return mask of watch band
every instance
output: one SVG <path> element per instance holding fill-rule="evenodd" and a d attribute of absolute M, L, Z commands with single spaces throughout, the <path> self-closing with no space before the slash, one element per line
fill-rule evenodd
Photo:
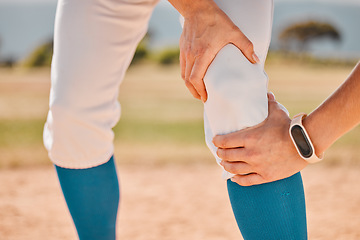
<path fill-rule="evenodd" d="M 289 132 L 290 136 L 295 147 L 299 155 L 305 160 L 310 163 L 314 163 L 322 160 L 323 158 L 323 153 L 319 156 L 320 157 L 316 156 L 314 147 L 308 134 L 305 128 L 302 123 L 302 121 L 307 115 L 304 113 L 300 113 L 293 118 L 290 125 Z M 297 126 L 300 127 L 305 141 L 309 148 L 309 156 L 304 156 L 300 149 L 299 148 L 298 144 L 294 138 L 292 132 L 293 128 Z"/>

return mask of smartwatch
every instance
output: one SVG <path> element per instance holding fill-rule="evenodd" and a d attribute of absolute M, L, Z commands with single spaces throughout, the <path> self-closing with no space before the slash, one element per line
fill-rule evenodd
<path fill-rule="evenodd" d="M 307 116 L 305 113 L 300 113 L 293 118 L 290 125 L 289 132 L 290 136 L 295 147 L 300 156 L 305 160 L 310 163 L 314 163 L 322 160 L 323 158 L 323 153 L 320 157 L 316 156 L 314 147 L 305 128 L 302 124 L 302 120 Z"/>

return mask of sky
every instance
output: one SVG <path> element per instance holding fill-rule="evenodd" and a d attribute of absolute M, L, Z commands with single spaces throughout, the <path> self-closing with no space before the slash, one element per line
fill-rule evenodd
<path fill-rule="evenodd" d="M 57 0 L 0 0 L 0 34 L 3 38 L 3 42 L 0 57 L 5 56 L 25 56 L 41 43 L 48 40 L 53 34 L 53 23 L 56 4 Z M 357 24 L 360 20 L 360 16 L 358 13 L 360 9 L 360 0 L 273 0 L 279 5 L 275 8 L 276 14 L 274 21 L 272 47 L 276 49 L 277 36 L 287 22 L 296 20 L 300 17 L 319 19 L 320 14 L 322 19 L 329 19 L 341 29 L 343 37 L 342 45 L 336 46 L 338 52 L 340 51 L 346 54 L 353 53 L 356 49 L 357 58 L 360 53 L 360 47 L 358 43 L 360 38 L 360 32 L 354 31 L 354 29 L 359 29 Z M 150 29 L 153 33 L 153 39 L 150 44 L 152 48 L 177 45 L 181 30 L 177 13 L 166 0 L 162 0 L 155 10 L 159 10 L 153 16 L 150 22 Z M 331 52 L 326 47 L 334 49 L 333 45 L 321 42 L 315 48 L 320 51 Z M 41 10 L 41 14 L 33 13 Z M 292 3 L 297 6 L 295 9 L 292 5 Z M 8 21 L 13 21 L 10 25 Z M 349 6 L 350 3 L 356 3 Z M 167 19 L 166 23 L 163 19 Z"/>

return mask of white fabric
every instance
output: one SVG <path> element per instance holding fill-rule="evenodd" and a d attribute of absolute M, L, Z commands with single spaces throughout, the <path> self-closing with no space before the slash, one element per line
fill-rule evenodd
<path fill-rule="evenodd" d="M 90 168 L 106 162 L 113 153 L 113 135 L 112 128 L 117 122 L 120 116 L 120 106 L 117 100 L 119 87 L 138 43 L 146 32 L 149 18 L 157 0 L 59 0 L 56 15 L 53 58 L 51 78 L 50 108 L 44 130 L 44 143 L 49 153 L 50 158 L 56 165 L 67 168 Z M 260 123 L 267 117 L 267 77 L 263 68 L 270 40 L 272 17 L 272 0 L 216 0 L 218 4 L 253 42 L 261 63 L 254 65 L 248 62 L 239 50 L 232 45 L 228 45 L 221 50 L 210 66 L 205 77 L 205 82 L 208 93 L 208 100 L 205 105 L 205 131 L 207 144 L 216 157 L 216 149 L 211 142 L 214 135 L 227 133 Z M 228 179 L 229 174 L 223 176 Z"/>
<path fill-rule="evenodd" d="M 213 137 L 218 134 L 225 134 L 246 128 L 260 123 L 266 118 L 268 113 L 267 86 L 268 79 L 264 69 L 264 64 L 270 42 L 272 25 L 273 3 L 271 0 L 217 0 L 216 2 L 219 6 L 254 44 L 255 51 L 260 59 L 260 64 L 251 64 L 235 46 L 230 44 L 224 47 L 218 54 L 208 69 L 204 79 L 208 95 L 208 99 L 204 106 L 204 119 L 206 143 L 216 158 L 219 164 L 221 160 L 216 154 L 217 149 L 212 142 Z M 227 179 L 234 176 L 224 170 L 223 178 Z"/>
<path fill-rule="evenodd" d="M 44 143 L 49 153 L 50 158 L 56 165 L 67 168 L 89 168 L 107 162 L 113 153 L 113 141 L 114 135 L 112 131 L 120 116 L 120 106 L 117 99 L 120 84 L 138 43 L 146 32 L 149 19 L 157 0 L 59 0 L 56 14 L 54 40 L 54 51 L 51 76 L 50 108 L 44 130 Z"/>

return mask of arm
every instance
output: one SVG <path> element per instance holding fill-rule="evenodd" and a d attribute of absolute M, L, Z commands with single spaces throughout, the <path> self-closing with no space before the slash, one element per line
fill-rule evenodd
<path fill-rule="evenodd" d="M 245 175 L 236 175 L 232 180 L 241 185 L 245 186 L 265 183 L 289 177 L 304 168 L 308 163 L 299 156 L 291 141 L 288 131 L 291 119 L 282 111 L 272 95 L 269 95 L 269 116 L 265 121 L 257 126 L 229 134 L 215 137 L 213 141 L 218 148 L 218 156 L 223 159 L 222 164 L 227 171 L 236 174 L 247 174 Z M 330 145 L 360 122 L 360 98 L 358 97 L 360 92 L 360 62 L 344 83 L 325 101 L 307 117 L 303 120 L 303 124 L 307 130 L 310 137 L 314 145 L 316 154 L 318 155 L 325 151 Z"/>
<path fill-rule="evenodd" d="M 204 102 L 208 99 L 203 79 L 208 67 L 220 49 L 230 42 L 240 49 L 250 62 L 255 63 L 260 61 L 254 52 L 253 44 L 216 4 L 213 0 L 168 0 L 179 12 L 185 19 L 183 30 L 180 40 L 180 59 L 181 75 L 184 80 L 186 85 L 195 98 L 200 99 Z"/>
<path fill-rule="evenodd" d="M 310 137 L 314 143 L 314 145 L 317 155 L 319 155 L 332 145 L 336 140 L 354 127 L 360 122 L 360 100 L 359 96 L 360 92 L 360 61 L 348 78 L 329 98 L 307 117 L 304 120 L 304 125 L 309 133 Z"/>

